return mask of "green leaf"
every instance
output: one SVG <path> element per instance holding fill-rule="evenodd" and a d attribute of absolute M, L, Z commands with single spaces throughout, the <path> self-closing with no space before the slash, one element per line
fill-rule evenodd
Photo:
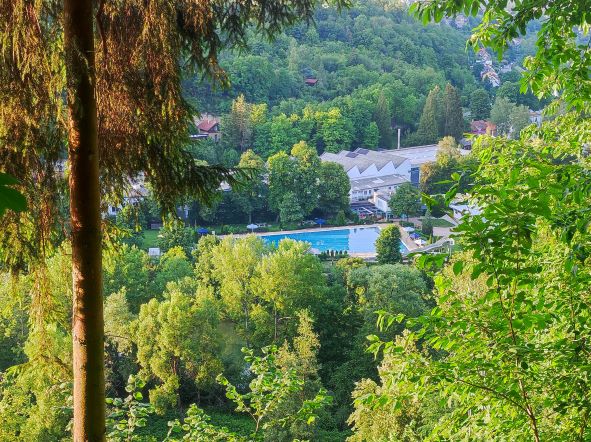
<path fill-rule="evenodd" d="M 0 172 L 0 217 L 4 214 L 7 209 L 17 212 L 21 212 L 27 210 L 27 203 L 25 198 L 19 191 L 7 186 L 18 184 L 18 180 L 12 176 L 8 174 Z"/>

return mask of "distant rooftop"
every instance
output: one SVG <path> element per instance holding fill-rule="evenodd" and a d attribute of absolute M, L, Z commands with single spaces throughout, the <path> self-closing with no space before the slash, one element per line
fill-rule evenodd
<path fill-rule="evenodd" d="M 370 178 L 364 178 L 354 179 L 350 181 L 352 191 L 360 191 L 367 190 L 380 187 L 392 186 L 396 186 L 410 181 L 406 177 L 399 175 L 386 175 L 386 176 Z"/>
<path fill-rule="evenodd" d="M 396 168 L 406 161 L 410 161 L 411 166 L 419 166 L 425 163 L 435 161 L 437 153 L 440 148 L 437 144 L 395 149 L 388 149 L 371 150 L 364 148 L 358 148 L 352 152 L 343 150 L 337 154 L 327 152 L 323 153 L 320 157 L 322 161 L 331 161 L 342 165 L 347 172 L 355 167 L 357 167 L 361 173 L 373 165 L 379 170 L 391 162 Z M 470 152 L 466 150 L 459 151 L 464 155 Z"/>

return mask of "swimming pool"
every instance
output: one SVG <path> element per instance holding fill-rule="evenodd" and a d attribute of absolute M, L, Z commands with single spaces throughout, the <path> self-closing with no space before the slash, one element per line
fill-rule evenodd
<path fill-rule="evenodd" d="M 352 253 L 375 253 L 375 242 L 379 235 L 380 229 L 376 227 L 354 227 L 352 228 L 318 230 L 293 233 L 266 235 L 262 237 L 265 242 L 277 245 L 283 238 L 289 238 L 310 243 L 312 248 L 316 249 L 321 252 L 329 250 L 344 251 Z M 401 251 L 406 251 L 406 247 L 401 243 Z"/>

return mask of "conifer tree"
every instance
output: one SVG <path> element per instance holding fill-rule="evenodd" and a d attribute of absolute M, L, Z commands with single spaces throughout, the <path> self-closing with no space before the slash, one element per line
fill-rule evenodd
<path fill-rule="evenodd" d="M 391 110 L 388 101 L 384 95 L 385 94 L 380 94 L 374 113 L 374 117 L 373 118 L 377 126 L 379 133 L 379 138 L 378 147 L 386 149 L 390 149 L 393 144 L 393 137 L 391 123 Z"/>
<path fill-rule="evenodd" d="M 470 108 L 471 118 L 474 120 L 480 120 L 489 118 L 490 115 L 491 105 L 490 97 L 488 93 L 485 89 L 480 88 L 473 91 L 470 96 Z"/>
<path fill-rule="evenodd" d="M 455 87 L 448 83 L 446 86 L 444 94 L 444 108 L 445 122 L 443 136 L 453 136 L 458 141 L 461 139 L 464 131 L 464 121 L 459 92 Z"/>
<path fill-rule="evenodd" d="M 0 230 L 0 241 L 3 249 L 24 251 L 10 255 L 4 264 L 16 270 L 41 263 L 56 227 L 67 225 L 71 230 L 73 291 L 73 402 L 74 414 L 73 437 L 75 441 L 103 441 L 105 437 L 104 350 L 101 246 L 102 240 L 101 197 L 112 192 L 121 198 L 130 179 L 143 172 L 166 210 L 172 210 L 178 198 L 184 194 L 206 199 L 218 188 L 221 181 L 235 182 L 237 176 L 225 168 L 198 165 L 184 148 L 192 112 L 181 92 L 181 66 L 200 71 L 222 84 L 227 84 L 227 78 L 218 63 L 218 55 L 225 46 L 244 46 L 247 28 L 253 27 L 269 37 L 296 21 L 310 19 L 316 2 L 311 0 L 260 2 L 244 2 L 238 9 L 235 2 L 196 2 L 188 0 L 149 2 L 134 0 L 115 2 L 84 0 L 0 0 L 0 98 L 2 105 L 0 116 L 0 167 L 20 180 L 30 211 L 25 214 L 10 213 Z M 58 201 L 62 178 L 56 171 L 67 145 L 70 212 L 69 224 L 59 217 Z"/>
<path fill-rule="evenodd" d="M 437 85 L 428 95 L 419 122 L 417 133 L 418 141 L 422 144 L 429 144 L 436 143 L 439 137 L 438 122 L 438 97 L 440 93 L 440 89 Z"/>

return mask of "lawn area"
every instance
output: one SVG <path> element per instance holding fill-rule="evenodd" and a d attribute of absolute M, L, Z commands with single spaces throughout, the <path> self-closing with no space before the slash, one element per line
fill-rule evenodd
<path fill-rule="evenodd" d="M 143 233 L 143 238 L 142 247 L 147 250 L 149 248 L 157 247 L 157 237 L 159 233 L 159 230 L 145 230 L 141 233 Z"/>

